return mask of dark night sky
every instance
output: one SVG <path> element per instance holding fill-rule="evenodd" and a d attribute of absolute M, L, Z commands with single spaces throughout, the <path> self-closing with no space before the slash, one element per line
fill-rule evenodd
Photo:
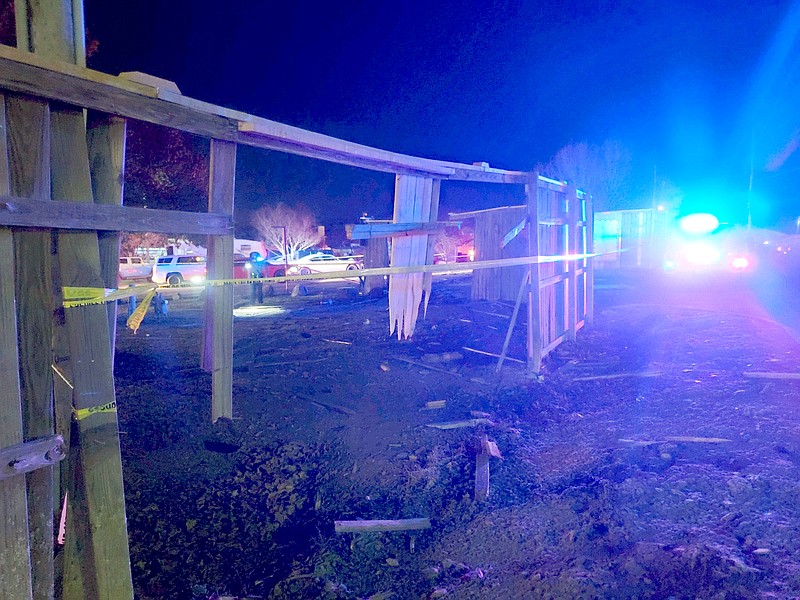
<path fill-rule="evenodd" d="M 763 222 L 800 214 L 796 191 L 800 158 L 790 153 L 785 161 L 770 159 L 800 134 L 800 53 L 797 46 L 798 7 L 788 0 L 539 1 L 489 0 L 485 2 L 304 2 L 154 0 L 128 3 L 86 0 L 86 21 L 92 35 L 101 41 L 94 67 L 112 73 L 135 69 L 175 81 L 186 95 L 346 139 L 399 152 L 463 162 L 485 161 L 502 168 L 531 169 L 570 142 L 617 140 L 631 151 L 638 194 L 631 198 L 631 207 L 648 203 L 654 169 L 684 191 L 688 203 L 702 189 L 706 199 L 728 187 L 724 202 L 738 202 L 748 183 L 751 148 L 755 167 L 754 219 Z M 318 165 L 310 161 L 246 149 L 241 151 L 236 205 L 245 208 L 278 198 L 306 198 L 323 221 L 352 221 L 363 210 L 388 216 L 391 176 Z M 443 186 L 443 205 L 448 209 L 495 205 L 509 200 L 488 186 Z"/>

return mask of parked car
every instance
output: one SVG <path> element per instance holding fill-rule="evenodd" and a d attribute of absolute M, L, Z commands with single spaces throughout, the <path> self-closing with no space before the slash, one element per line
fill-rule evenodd
<path fill-rule="evenodd" d="M 350 270 L 355 270 L 363 268 L 363 264 L 354 257 L 337 257 L 327 253 L 318 252 L 295 260 L 290 263 L 288 275 L 307 275 L 312 273 L 331 272 Z"/>
<path fill-rule="evenodd" d="M 152 266 L 144 261 L 141 257 L 135 256 L 119 257 L 119 278 L 124 280 L 149 279 L 152 273 Z"/>
<path fill-rule="evenodd" d="M 261 277 L 280 277 L 285 275 L 286 267 L 283 258 L 275 258 L 266 260 L 260 261 L 261 269 Z M 237 253 L 234 256 L 234 278 L 239 279 L 247 279 L 252 277 L 253 269 L 253 260 L 247 256 Z"/>
<path fill-rule="evenodd" d="M 193 255 L 173 255 L 158 258 L 153 268 L 153 272 L 151 278 L 154 283 L 161 284 L 178 285 L 185 282 L 196 283 L 200 283 L 205 280 L 207 273 L 207 262 L 205 256 Z"/>

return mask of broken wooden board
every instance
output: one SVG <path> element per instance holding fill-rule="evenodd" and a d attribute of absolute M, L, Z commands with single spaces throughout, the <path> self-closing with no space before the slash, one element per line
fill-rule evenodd
<path fill-rule="evenodd" d="M 486 418 L 475 418 L 467 420 L 447 422 L 433 423 L 426 424 L 426 427 L 442 430 L 447 430 L 470 427 L 474 427 L 482 425 L 494 426 L 494 422 Z"/>
<path fill-rule="evenodd" d="M 392 274 L 389 278 L 389 301 L 390 335 L 397 333 L 398 339 L 404 339 L 413 335 L 423 294 L 426 293 L 426 306 L 430 291 L 430 278 L 425 278 L 421 272 L 404 274 Z M 428 177 L 405 175 L 397 175 L 395 183 L 395 201 L 393 222 L 398 223 L 415 223 L 431 221 L 432 215 L 438 208 L 439 181 Z M 419 266 L 433 263 L 433 255 L 429 250 L 428 235 L 424 234 L 394 238 L 391 253 L 391 267 Z"/>
<path fill-rule="evenodd" d="M 356 533 L 377 532 L 400 531 L 429 529 L 431 526 L 430 518 L 413 518 L 411 519 L 389 520 L 360 520 L 350 521 L 340 520 L 334 521 L 335 529 L 335 533 Z"/>

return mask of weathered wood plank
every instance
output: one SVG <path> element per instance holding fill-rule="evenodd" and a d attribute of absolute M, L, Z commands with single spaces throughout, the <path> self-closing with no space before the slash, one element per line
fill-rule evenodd
<path fill-rule="evenodd" d="M 340 520 L 334 521 L 335 529 L 335 533 L 354 533 L 377 532 L 400 531 L 428 529 L 432 526 L 429 518 L 413 518 L 411 519 L 389 520 Z"/>
<path fill-rule="evenodd" d="M 65 458 L 63 438 L 58 435 L 53 435 L 18 444 L 0 449 L 0 481 L 49 467 Z M 52 474 L 52 469 L 45 470 Z"/>
<path fill-rule="evenodd" d="M 567 341 L 575 341 L 577 332 L 577 324 L 580 319 L 578 313 L 578 282 L 577 271 L 579 267 L 578 261 L 573 260 L 566 263 L 568 276 L 567 285 Z M 580 227 L 578 223 L 580 218 L 579 201 L 576 188 L 572 186 L 568 186 L 566 193 L 568 216 L 566 254 L 575 255 L 580 253 Z"/>
<path fill-rule="evenodd" d="M 540 274 L 539 263 L 529 265 L 527 316 L 527 331 L 526 342 L 528 365 L 530 371 L 538 374 L 541 370 L 542 348 L 542 339 L 540 309 L 540 297 L 539 288 Z M 538 221 L 539 213 L 539 176 L 535 173 L 530 173 L 526 187 L 526 216 L 530 226 L 527 239 L 527 256 L 536 256 L 540 254 Z"/>
<path fill-rule="evenodd" d="M 410 337 L 414 331 L 425 284 L 422 272 L 405 274 L 391 274 L 389 280 L 389 302 L 390 332 L 397 331 L 398 339 Z M 438 191 L 438 186 L 431 178 L 400 174 L 396 176 L 395 192 L 394 223 L 400 223 L 429 221 L 431 217 L 434 191 Z M 392 267 L 414 266 L 425 265 L 428 259 L 428 244 L 427 235 L 414 235 L 414 236 L 395 238 L 392 245 L 391 260 Z M 438 204 L 438 193 L 435 202 Z"/>
<path fill-rule="evenodd" d="M 22 439 L 22 424 L 16 339 L 16 317 L 14 308 L 13 261 L 13 244 L 11 232 L 0 228 L 0 329 L 4 332 L 0 339 L 0 378 L 3 382 L 0 394 L 0 446 L 20 443 Z M 19 477 L 6 481 L 0 481 L 0 557 L 0 588 L 8 598 L 32 598 L 26 491 L 25 478 Z"/>
<path fill-rule="evenodd" d="M 19 352 L 24 431 L 25 440 L 51 435 L 54 431 L 51 361 L 53 292 L 51 280 L 51 237 L 49 231 L 28 231 L 18 230 L 14 232 Z M 10 171 L 10 194 L 47 198 L 50 194 L 50 166 L 49 107 L 43 102 L 27 98 L 8 96 L 6 100 Z M 27 480 L 33 595 L 35 599 L 52 598 L 54 589 L 53 552 L 53 515 L 54 497 L 52 468 L 29 474 Z"/>
<path fill-rule="evenodd" d="M 155 90 L 146 86 L 58 61 L 33 58 L 34 55 L 0 45 L 0 87 L 12 91 L 64 102 L 78 106 L 171 127 L 200 135 L 232 140 L 236 132 L 236 122 L 229 119 L 191 109 L 154 98 Z"/>
<path fill-rule="evenodd" d="M 98 411 L 77 422 L 70 450 L 78 450 L 78 461 L 70 466 L 76 473 L 69 496 L 71 512 L 85 510 L 86 519 L 74 519 L 82 581 L 78 582 L 77 575 L 67 572 L 64 579 L 64 598 L 80 597 L 110 599 L 129 598 L 133 595 L 129 560 L 121 463 L 116 412 L 116 408 L 106 411 Z M 73 399 L 76 410 L 115 403 L 115 397 L 106 309 L 103 305 L 91 305 L 65 310 L 65 322 L 71 356 Z M 84 201 L 92 197 L 83 111 L 52 107 L 51 112 L 51 155 L 53 196 L 72 201 Z M 62 285 L 76 287 L 103 287 L 96 233 L 58 231 L 58 258 Z M 73 563 L 66 557 L 67 566 Z"/>
<path fill-rule="evenodd" d="M 117 231 L 222 235 L 233 231 L 232 218 L 228 215 L 202 213 L 90 204 L 91 198 L 82 199 L 82 203 L 58 201 L 49 201 L 5 195 L 0 195 L 0 226 L 7 226 L 41 228 L 56 228 L 94 231 L 98 230 Z"/>
<path fill-rule="evenodd" d="M 421 222 L 419 223 L 372 223 L 358 224 L 354 225 L 350 235 L 350 239 L 357 240 L 392 237 L 426 234 L 434 234 L 447 228 L 453 226 L 453 222 Z"/>
<path fill-rule="evenodd" d="M 232 417 L 233 335 L 233 287 L 229 285 L 212 287 L 208 292 L 205 329 L 206 334 L 204 357 L 211 355 L 212 381 L 212 420 Z M 209 210 L 229 215 L 233 215 L 236 162 L 236 144 L 212 139 L 211 148 L 209 194 Z M 215 279 L 231 279 L 233 275 L 233 234 L 222 236 L 209 236 L 208 261 L 209 276 Z"/>
<path fill-rule="evenodd" d="M 435 222 L 438 218 L 441 183 L 441 179 L 433 179 L 431 183 L 432 188 L 431 192 L 430 207 L 428 211 L 430 222 L 428 225 L 443 225 Z M 432 273 L 423 273 L 422 284 L 424 296 L 424 307 L 423 316 L 427 316 L 427 311 L 432 291 Z M 425 263 L 429 265 L 433 264 L 435 255 L 436 241 L 435 231 L 430 231 L 427 237 L 427 247 Z"/>
<path fill-rule="evenodd" d="M 0 228 L 0 333 L 0 381 L 4 382 L 0 388 L 0 448 L 21 443 L 23 439 L 23 429 L 17 333 L 14 244 L 11 230 Z M 0 591 L 9 598 L 32 598 L 32 579 L 29 542 L 29 529 L 25 478 L 17 477 L 6 481 L 0 481 L 0 557 Z M 8 193 L 10 186 L 10 171 L 8 157 L 6 108 L 4 96 L 0 96 L 0 192 Z"/>
<path fill-rule="evenodd" d="M 364 257 L 364 264 L 367 269 L 388 267 L 389 263 L 389 253 L 388 244 L 385 238 L 373 238 L 368 241 Z M 367 295 L 374 289 L 386 289 L 386 279 L 384 275 L 372 275 L 364 277 L 364 291 Z"/>
<path fill-rule="evenodd" d="M 126 120 L 115 117 L 108 118 L 90 118 L 87 137 L 93 197 L 98 204 L 116 206 L 122 206 L 123 198 Z M 104 231 L 98 233 L 98 238 L 100 261 L 100 272 L 106 288 L 116 288 L 118 284 L 119 254 L 119 233 Z M 116 332 L 117 301 L 113 301 L 106 304 L 109 325 L 110 347 L 113 370 Z"/>
<path fill-rule="evenodd" d="M 457 180 L 519 184 L 524 182 L 524 173 L 486 167 L 420 158 L 369 147 L 227 109 L 138 83 L 3 46 L 0 50 L 0 88 L 56 100 L 121 116 L 163 125 L 200 135 L 329 161 L 384 172 L 414 174 Z"/>
<path fill-rule="evenodd" d="M 21 412 L 16 329 L 13 251 L 13 242 L 10 230 L 0 229 L 0 329 L 3 333 L 0 337 L 0 379 L 4 383 L 0 388 L 0 448 L 22 442 L 22 417 Z M 4 597 L 25 599 L 32 597 L 25 478 L 20 477 L 0 482 L 0 579 L 0 588 Z M 0 156 L 5 157 L 4 151 Z"/>
<path fill-rule="evenodd" d="M 594 320 L 594 258 L 591 257 L 587 259 L 584 271 L 586 291 L 586 321 L 587 325 L 592 325 Z M 587 193 L 584 197 L 584 202 L 586 237 L 586 244 L 583 252 L 589 254 L 594 253 L 594 230 L 593 225 L 594 217 L 592 201 L 591 195 Z"/>

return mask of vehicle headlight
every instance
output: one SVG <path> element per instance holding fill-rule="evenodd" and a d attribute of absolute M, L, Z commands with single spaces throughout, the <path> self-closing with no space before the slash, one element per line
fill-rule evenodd
<path fill-rule="evenodd" d="M 684 245 L 684 255 L 688 263 L 695 265 L 711 265 L 718 262 L 721 256 L 720 250 L 715 246 L 707 242 L 695 242 Z"/>
<path fill-rule="evenodd" d="M 190 278 L 190 282 L 196 284 L 198 284 L 202 283 L 205 279 L 205 277 L 201 275 L 195 275 Z"/>
<path fill-rule="evenodd" d="M 732 259 L 731 263 L 731 267 L 735 270 L 739 271 L 746 270 L 750 266 L 750 262 L 748 258 L 744 256 L 737 256 Z"/>

